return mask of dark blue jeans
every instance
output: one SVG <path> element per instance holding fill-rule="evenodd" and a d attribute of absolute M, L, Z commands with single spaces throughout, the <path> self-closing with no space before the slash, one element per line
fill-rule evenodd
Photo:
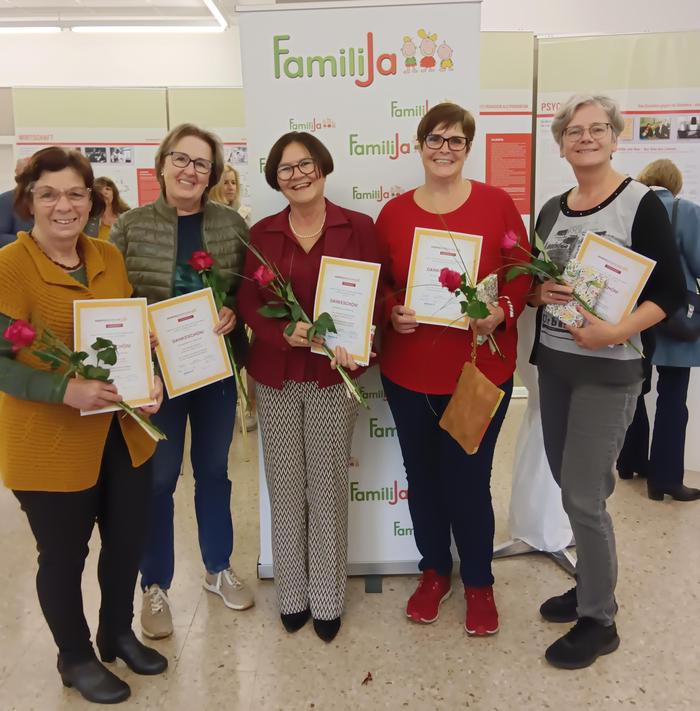
<path fill-rule="evenodd" d="M 153 486 L 150 510 L 150 529 L 141 564 L 141 583 L 143 590 L 155 583 L 164 589 L 169 589 L 174 573 L 174 504 L 173 497 L 180 473 L 184 450 L 186 422 L 189 416 L 191 432 L 191 459 L 195 483 L 195 507 L 201 556 L 208 572 L 217 573 L 228 568 L 233 545 L 233 530 L 230 506 L 231 488 L 227 470 L 229 449 L 232 441 L 235 418 L 237 393 L 234 377 L 221 381 L 170 400 L 166 396 L 159 412 L 153 417 L 153 421 L 166 433 L 168 440 L 159 443 L 153 458 Z"/>
<path fill-rule="evenodd" d="M 453 561 L 450 549 L 452 530 L 460 559 L 460 575 L 465 586 L 480 587 L 492 585 L 494 580 L 491 570 L 493 552 L 494 518 L 490 487 L 490 478 L 495 445 L 507 410 L 513 387 L 512 379 L 501 385 L 505 395 L 476 453 L 469 456 L 452 437 L 439 426 L 439 421 L 450 399 L 450 395 L 427 395 L 406 389 L 382 376 L 385 391 L 396 425 L 408 481 L 408 502 L 413 524 L 416 545 L 422 557 L 418 567 L 422 570 L 433 569 L 441 575 L 451 575 Z"/>

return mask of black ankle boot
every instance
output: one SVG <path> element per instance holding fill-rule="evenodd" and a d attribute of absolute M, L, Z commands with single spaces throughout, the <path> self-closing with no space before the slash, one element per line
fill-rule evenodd
<path fill-rule="evenodd" d="M 302 628 L 310 618 L 310 611 L 308 608 L 300 612 L 280 615 L 282 623 L 288 633 L 292 633 L 296 632 Z"/>
<path fill-rule="evenodd" d="M 168 659 L 155 650 L 141 643 L 136 637 L 133 631 L 129 631 L 108 640 L 101 637 L 99 631 L 96 640 L 101 659 L 105 662 L 113 662 L 118 657 L 123 660 L 130 669 L 137 674 L 146 675 L 154 675 L 162 673 L 167 669 Z"/>
<path fill-rule="evenodd" d="M 321 620 L 314 618 L 313 623 L 314 629 L 319 638 L 328 643 L 332 641 L 336 637 L 341 625 L 341 621 L 340 616 L 331 620 Z"/>
<path fill-rule="evenodd" d="M 94 703 L 107 704 L 115 704 L 126 700 L 130 695 L 130 687 L 105 667 L 95 658 L 79 662 L 68 662 L 63 660 L 59 654 L 57 668 L 65 687 L 73 687 L 87 700 Z"/>
<path fill-rule="evenodd" d="M 540 608 L 540 614 L 546 621 L 558 623 L 569 622 L 577 620 L 577 588 L 575 587 L 561 595 L 550 598 L 543 603 Z"/>
<path fill-rule="evenodd" d="M 663 488 L 656 487 L 647 481 L 647 490 L 649 499 L 662 501 L 665 495 L 671 496 L 674 500 L 686 502 L 700 499 L 700 489 L 688 487 L 682 484 Z"/>

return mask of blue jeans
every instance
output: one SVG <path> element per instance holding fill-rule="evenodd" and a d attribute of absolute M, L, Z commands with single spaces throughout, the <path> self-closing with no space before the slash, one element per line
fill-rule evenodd
<path fill-rule="evenodd" d="M 170 400 L 166 396 L 159 412 L 153 417 L 153 421 L 166 433 L 168 440 L 159 443 L 153 458 L 153 486 L 150 510 L 150 529 L 141 563 L 141 585 L 144 590 L 154 583 L 167 590 L 174 576 L 174 504 L 173 497 L 180 473 L 183 458 L 186 423 L 189 416 L 191 432 L 191 459 L 195 483 L 195 507 L 201 556 L 208 572 L 217 573 L 228 568 L 233 546 L 233 530 L 230 506 L 231 486 L 227 470 L 229 449 L 232 441 L 235 418 L 237 393 L 234 377 L 229 378 Z"/>
<path fill-rule="evenodd" d="M 427 395 L 403 388 L 382 375 L 384 388 L 396 426 L 408 480 L 408 503 L 413 525 L 416 545 L 422 557 L 419 566 L 420 570 L 434 569 L 441 575 L 451 575 L 453 562 L 450 548 L 452 531 L 460 558 L 460 575 L 465 586 L 482 587 L 493 585 L 494 579 L 491 570 L 493 553 L 494 519 L 490 487 L 490 477 L 495 446 L 510 400 L 513 384 L 512 378 L 499 386 L 505 395 L 485 434 L 478 451 L 470 456 L 440 425 L 439 421 L 452 395 Z"/>

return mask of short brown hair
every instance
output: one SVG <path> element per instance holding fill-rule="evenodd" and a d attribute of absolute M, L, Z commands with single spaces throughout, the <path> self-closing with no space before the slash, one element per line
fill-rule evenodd
<path fill-rule="evenodd" d="M 92 205 L 90 211 L 90 217 L 101 215 L 105 208 L 104 200 L 100 194 L 94 190 L 94 175 L 89 161 L 83 154 L 76 150 L 69 150 L 56 146 L 51 146 L 38 151 L 33 155 L 26 166 L 16 178 L 17 185 L 14 192 L 14 209 L 19 216 L 25 219 L 31 219 L 32 196 L 31 189 L 45 172 L 56 172 L 69 168 L 75 170 L 82 178 L 86 188 L 90 189 Z"/>
<path fill-rule="evenodd" d="M 668 189 L 675 196 L 681 191 L 683 183 L 683 177 L 681 172 L 677 166 L 669 159 L 658 159 L 644 167 L 637 177 L 638 181 L 648 186 L 656 186 Z"/>
<path fill-rule="evenodd" d="M 304 146 L 308 151 L 322 177 L 329 175 L 334 169 L 333 159 L 329 151 L 319 139 L 307 132 L 292 131 L 281 136 L 270 149 L 265 166 L 265 177 L 268 185 L 279 192 L 280 188 L 277 177 L 277 171 L 285 148 L 292 143 L 298 143 Z"/>
<path fill-rule="evenodd" d="M 448 102 L 444 102 L 436 105 L 429 110 L 423 117 L 420 122 L 417 129 L 417 138 L 419 143 L 422 148 L 426 138 L 434 129 L 440 126 L 448 127 L 458 123 L 461 126 L 468 143 L 467 150 L 471 147 L 475 133 L 476 125 L 473 115 L 467 110 L 456 104 Z"/>
<path fill-rule="evenodd" d="M 218 183 L 223 171 L 224 157 L 222 143 L 216 135 L 191 123 L 185 123 L 177 126 L 168 133 L 161 143 L 155 157 L 156 174 L 164 198 L 166 194 L 165 184 L 162 173 L 166 156 L 177 142 L 183 138 L 193 136 L 202 140 L 210 146 L 212 155 L 212 167 L 209 177 L 209 181 L 202 198 L 202 203 L 206 201 L 209 190 Z"/>
<path fill-rule="evenodd" d="M 109 187 L 112 191 L 113 195 L 112 208 L 113 213 L 118 216 L 131 209 L 129 205 L 121 198 L 118 187 L 113 180 L 105 176 L 100 176 L 95 179 L 94 188 L 97 191 L 104 187 Z"/>

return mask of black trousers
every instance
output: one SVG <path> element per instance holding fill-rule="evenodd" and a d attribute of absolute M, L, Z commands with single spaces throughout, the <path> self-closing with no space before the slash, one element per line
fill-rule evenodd
<path fill-rule="evenodd" d="M 97 484 L 90 489 L 74 492 L 13 491 L 28 519 L 37 544 L 38 555 L 37 590 L 40 604 L 61 656 L 68 661 L 88 659 L 94 655 L 88 625 L 84 615 L 81 582 L 89 541 L 96 521 L 99 528 L 101 541 L 98 571 L 101 599 L 98 635 L 103 639 L 108 640 L 131 629 L 134 591 L 146 530 L 147 514 L 151 488 L 151 470 L 149 461 L 137 469 L 133 467 L 115 414 L 108 434 Z"/>

